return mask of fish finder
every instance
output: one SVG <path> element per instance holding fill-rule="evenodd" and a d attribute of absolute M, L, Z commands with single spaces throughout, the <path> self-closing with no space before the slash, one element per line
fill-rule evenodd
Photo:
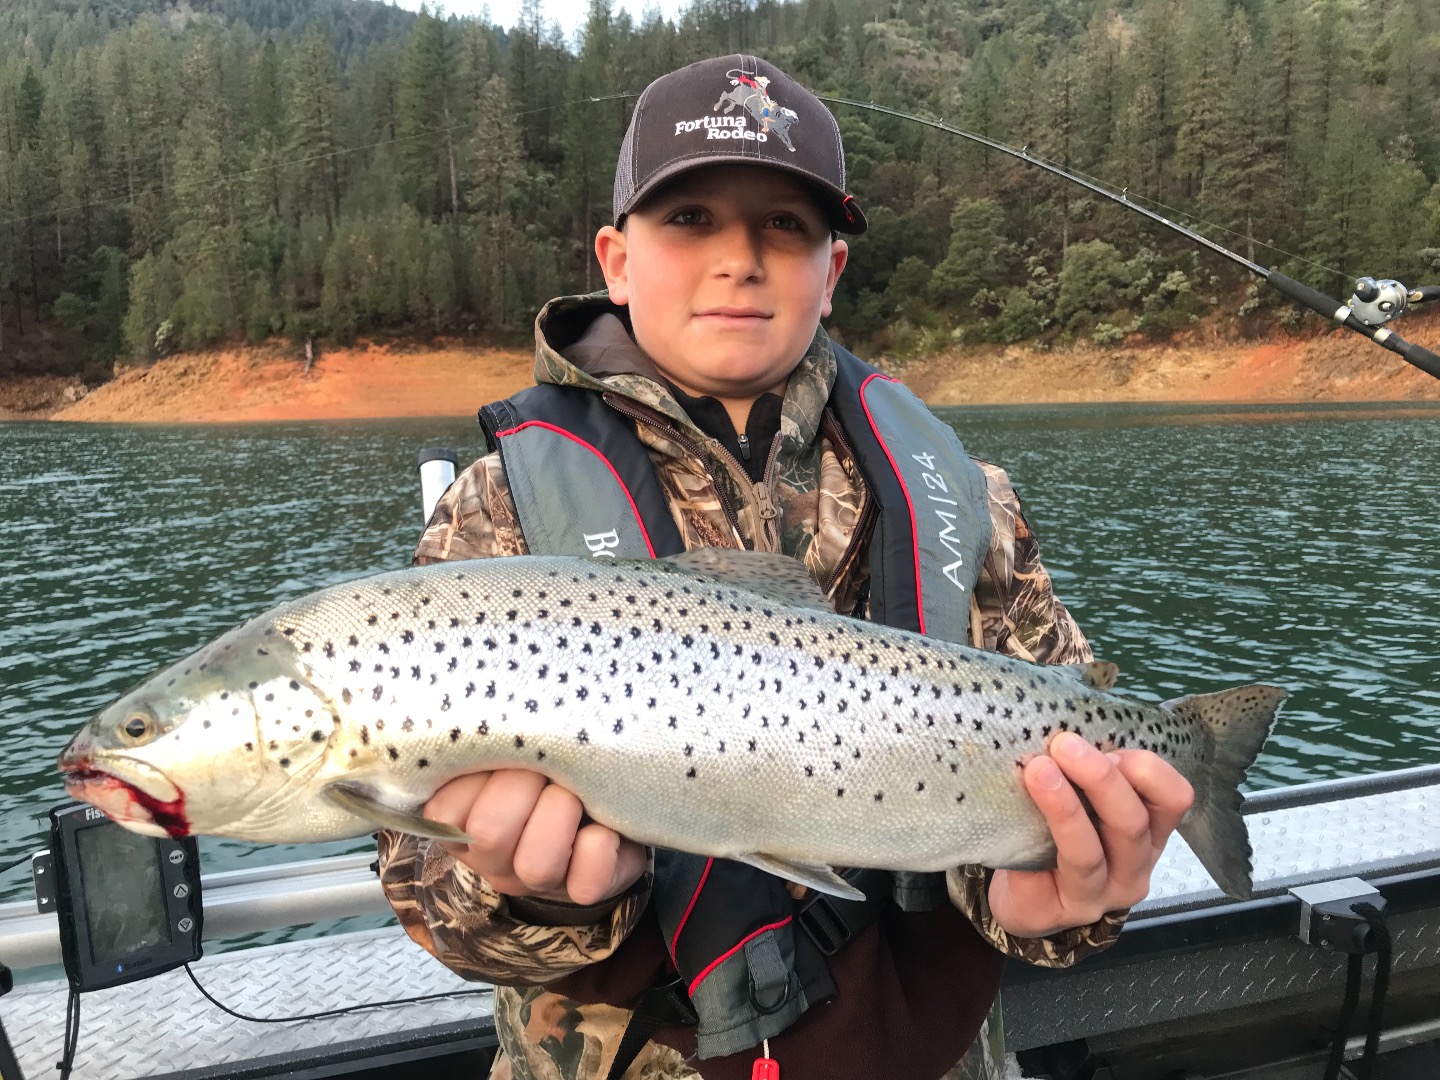
<path fill-rule="evenodd" d="M 102 812 L 86 804 L 68 804 L 50 810 L 54 901 L 59 920 L 63 962 L 71 988 L 80 992 L 103 989 L 159 974 L 200 958 L 202 925 L 201 885 L 197 844 L 193 838 L 173 839 L 141 836 L 108 819 Z"/>

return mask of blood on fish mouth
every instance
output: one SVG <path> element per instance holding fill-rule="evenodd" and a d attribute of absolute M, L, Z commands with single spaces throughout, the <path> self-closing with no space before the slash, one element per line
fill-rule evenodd
<path fill-rule="evenodd" d="M 76 798 L 97 807 L 113 819 L 123 823 L 152 824 L 162 829 L 170 836 L 177 839 L 190 835 L 190 827 L 186 816 L 184 794 L 178 790 L 173 800 L 162 800 L 111 774 L 78 764 L 64 769 L 67 792 Z"/>

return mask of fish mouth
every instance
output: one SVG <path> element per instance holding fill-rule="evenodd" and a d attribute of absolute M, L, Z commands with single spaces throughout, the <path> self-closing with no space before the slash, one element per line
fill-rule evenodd
<path fill-rule="evenodd" d="M 154 774 L 155 786 L 167 789 L 162 797 L 99 767 L 93 761 L 69 759 L 61 762 L 66 791 L 71 797 L 96 807 L 113 820 L 135 832 L 150 836 L 180 838 L 190 835 L 190 827 L 186 813 L 183 793 L 155 770 L 147 768 L 135 770 Z"/>

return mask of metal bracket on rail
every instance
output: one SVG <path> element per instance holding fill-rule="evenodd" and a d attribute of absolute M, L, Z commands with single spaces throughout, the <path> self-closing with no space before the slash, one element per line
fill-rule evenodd
<path fill-rule="evenodd" d="M 1310 946 L 1349 954 L 1345 994 L 1324 1076 L 1326 1080 L 1338 1080 L 1344 1061 L 1344 1052 L 1358 1006 L 1364 955 L 1377 954 L 1364 1050 L 1353 1071 L 1355 1080 L 1369 1080 L 1377 1050 L 1391 968 L 1391 934 L 1385 918 L 1386 899 L 1372 885 L 1353 877 L 1294 888 L 1289 891 L 1302 902 L 1297 936 Z"/>

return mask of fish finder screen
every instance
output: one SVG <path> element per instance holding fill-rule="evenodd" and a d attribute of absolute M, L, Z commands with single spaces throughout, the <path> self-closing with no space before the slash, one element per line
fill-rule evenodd
<path fill-rule="evenodd" d="M 91 944 L 92 962 L 100 966 L 170 941 L 159 852 L 154 840 L 110 824 L 98 827 L 79 829 L 75 834 L 84 893 L 83 907 Z"/>

